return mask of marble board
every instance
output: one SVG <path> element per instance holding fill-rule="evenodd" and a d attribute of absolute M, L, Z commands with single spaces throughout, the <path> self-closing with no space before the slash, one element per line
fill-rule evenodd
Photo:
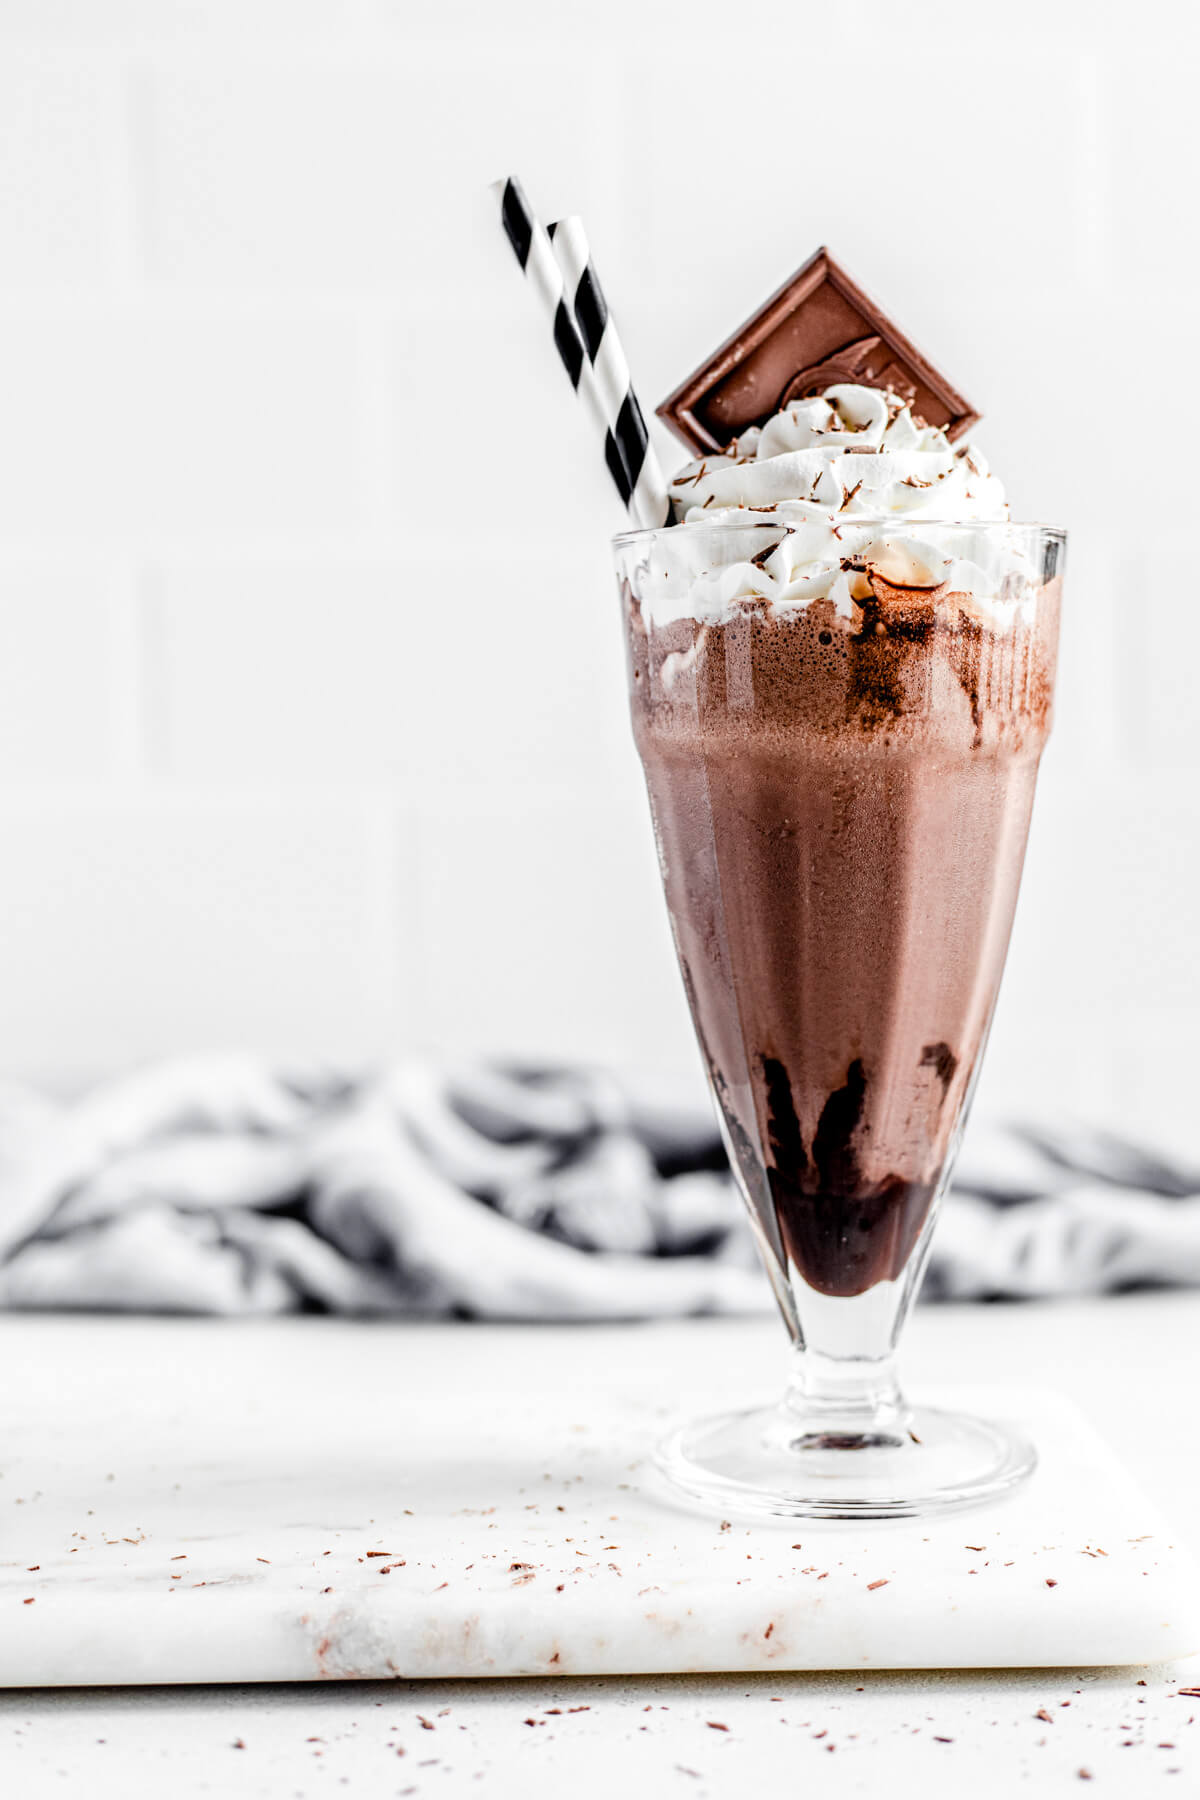
<path fill-rule="evenodd" d="M 1160 1661 L 1200 1650 L 1200 1601 L 1194 1564 L 1076 1410 L 1052 1396 L 995 1389 L 953 1391 L 953 1403 L 1022 1419 L 1040 1447 L 1040 1471 L 1018 1496 L 928 1522 L 744 1525 L 665 1505 L 647 1476 L 648 1445 L 678 1415 L 764 1397 L 772 1370 L 728 1367 L 719 1325 L 586 1328 L 142 1320 L 8 1320 L 0 1321 L 7 1374 L 0 1412 L 0 1685 L 279 1681 L 354 1678 L 1111 1664 Z"/>

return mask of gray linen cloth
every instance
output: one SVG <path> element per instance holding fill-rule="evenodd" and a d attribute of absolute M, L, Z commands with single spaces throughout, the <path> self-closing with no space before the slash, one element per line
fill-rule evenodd
<path fill-rule="evenodd" d="M 0 1088 L 0 1306 L 239 1314 L 316 1312 L 598 1319 L 758 1310 L 770 1304 L 710 1111 L 702 1095 L 681 1103 L 599 1070 L 406 1061 L 371 1076 L 318 1068 L 284 1069 L 247 1056 L 228 1056 L 165 1064 L 100 1086 L 69 1104 L 14 1085 Z M 1200 1159 L 1186 1165 L 1102 1131 L 1062 1126 L 1013 1130 L 973 1129 L 935 1238 L 926 1296 L 988 1298 L 1090 1293 L 1142 1284 L 1200 1284 Z"/>

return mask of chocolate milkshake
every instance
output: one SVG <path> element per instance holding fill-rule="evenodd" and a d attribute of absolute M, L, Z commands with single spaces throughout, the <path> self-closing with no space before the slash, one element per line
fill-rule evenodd
<path fill-rule="evenodd" d="M 680 967 L 735 1172 L 794 1348 L 792 1375 L 781 1403 L 684 1423 L 658 1445 L 654 1464 L 674 1489 L 730 1515 L 897 1518 L 970 1504 L 1002 1493 L 1032 1472 L 1037 1451 L 1011 1423 L 906 1403 L 893 1360 L 966 1113 L 1007 953 L 1038 766 L 1050 725 L 1064 533 L 1011 521 L 1005 492 L 967 436 L 980 415 L 822 247 L 658 407 L 694 456 L 668 485 L 658 463 L 579 219 L 544 230 L 514 177 L 495 185 L 505 232 L 550 321 L 557 358 L 600 424 L 607 470 L 638 528 L 615 539 L 634 719 Z"/>
<path fill-rule="evenodd" d="M 1021 1433 L 990 1421 L 906 1406 L 892 1361 L 966 1114 L 1007 953 L 1040 757 L 1050 728 L 1064 534 L 1010 521 L 1005 491 L 967 435 L 978 415 L 822 250 L 659 409 L 696 455 L 671 482 L 669 523 L 617 539 L 633 713 L 681 971 L 733 1163 L 798 1357 L 783 1404 L 689 1425 L 660 1445 L 658 1463 L 676 1487 L 728 1509 L 823 1516 L 903 1516 L 995 1495 L 1030 1472 L 1036 1455 Z"/>

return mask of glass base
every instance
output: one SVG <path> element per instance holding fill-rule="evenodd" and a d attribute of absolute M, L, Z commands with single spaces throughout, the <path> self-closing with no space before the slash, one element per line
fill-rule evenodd
<path fill-rule="evenodd" d="M 659 1443 L 654 1462 L 674 1492 L 715 1507 L 723 1516 L 839 1519 L 915 1517 L 976 1504 L 1005 1493 L 1032 1474 L 1037 1458 L 1032 1444 L 1005 1424 L 932 1408 L 907 1408 L 902 1416 L 845 1429 L 824 1410 L 809 1415 L 794 1403 L 708 1417 L 686 1424 Z"/>

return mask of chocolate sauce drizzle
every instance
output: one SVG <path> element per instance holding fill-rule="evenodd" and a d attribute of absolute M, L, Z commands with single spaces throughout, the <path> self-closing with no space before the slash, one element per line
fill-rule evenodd
<path fill-rule="evenodd" d="M 936 1191 L 932 1182 L 913 1182 L 892 1174 L 872 1183 L 865 1179 L 855 1144 L 868 1093 L 868 1077 L 861 1058 L 849 1063 L 845 1084 L 827 1097 L 809 1150 L 805 1144 L 786 1068 L 780 1060 L 762 1055 L 760 1062 L 766 1093 L 769 1161 L 766 1172 L 779 1230 L 790 1261 L 808 1285 L 825 1294 L 845 1297 L 862 1293 L 881 1280 L 896 1279 L 909 1261 Z M 957 1066 L 957 1058 L 945 1042 L 924 1046 L 919 1066 L 933 1069 L 942 1087 L 943 1105 Z"/>

